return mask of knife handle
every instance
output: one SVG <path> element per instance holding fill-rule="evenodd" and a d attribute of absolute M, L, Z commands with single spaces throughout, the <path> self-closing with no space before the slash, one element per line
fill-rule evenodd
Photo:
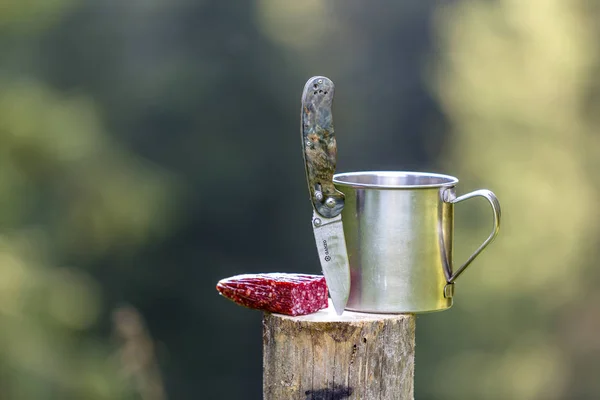
<path fill-rule="evenodd" d="M 304 159 L 311 201 L 316 212 L 323 217 L 331 218 L 340 214 L 344 206 L 344 196 L 340 191 L 336 190 L 333 181 L 337 158 L 337 149 L 332 116 L 332 105 L 334 93 L 334 83 L 329 79 L 322 76 L 316 76 L 309 79 L 306 84 L 302 96 L 301 121 L 302 144 Z"/>

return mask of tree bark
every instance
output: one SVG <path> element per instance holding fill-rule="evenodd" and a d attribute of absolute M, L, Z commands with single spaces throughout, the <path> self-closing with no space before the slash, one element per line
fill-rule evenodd
<path fill-rule="evenodd" d="M 408 314 L 398 315 L 370 314 L 345 311 L 341 317 L 336 315 L 331 305 L 329 308 L 307 316 L 293 317 L 276 314 L 265 313 L 263 321 L 263 399 L 268 400 L 338 400 L 347 399 L 414 400 L 414 374 L 415 316 Z"/>

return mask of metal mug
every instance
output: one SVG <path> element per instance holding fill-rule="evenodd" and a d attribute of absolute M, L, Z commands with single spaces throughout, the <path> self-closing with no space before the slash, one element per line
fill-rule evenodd
<path fill-rule="evenodd" d="M 342 212 L 342 217 L 351 271 L 351 289 L 346 309 L 352 311 L 382 313 L 421 313 L 445 310 L 451 307 L 455 281 L 496 236 L 499 229 L 501 212 L 499 203 L 495 195 L 489 190 L 477 190 L 459 197 L 454 194 L 458 179 L 451 176 L 432 173 L 377 171 L 342 173 L 334 175 L 334 184 L 345 196 L 345 206 Z M 493 212 L 493 228 L 490 235 L 462 266 L 454 270 L 452 257 L 454 226 L 454 204 L 474 197 L 483 197 L 489 201 Z"/>

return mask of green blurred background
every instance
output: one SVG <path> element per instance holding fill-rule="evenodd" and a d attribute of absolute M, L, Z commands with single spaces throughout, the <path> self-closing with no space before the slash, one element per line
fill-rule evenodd
<path fill-rule="evenodd" d="M 243 309 L 217 295 L 216 280 L 239 273 L 283 271 L 319 273 L 299 138 L 299 98 L 306 79 L 324 74 L 336 82 L 335 120 L 339 149 L 338 172 L 362 170 L 417 170 L 453 174 L 460 178 L 458 194 L 480 188 L 493 189 L 502 203 L 504 220 L 500 236 L 460 279 L 453 309 L 417 318 L 416 399 L 600 399 L 600 289 L 598 204 L 600 196 L 600 2 L 577 0 L 332 1 L 106 0 L 0 0 L 0 399 L 143 399 L 261 399 L 261 312 Z M 489 231 L 491 218 L 484 200 L 457 208 L 456 261 L 464 260 Z"/>

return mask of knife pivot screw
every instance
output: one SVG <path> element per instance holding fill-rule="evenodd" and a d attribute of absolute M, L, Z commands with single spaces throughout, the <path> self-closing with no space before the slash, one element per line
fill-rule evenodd
<path fill-rule="evenodd" d="M 321 202 L 323 199 L 323 193 L 320 191 L 315 191 L 314 197 L 315 195 L 315 200 Z"/>
<path fill-rule="evenodd" d="M 334 199 L 330 197 L 325 202 L 326 206 L 330 208 L 331 208 L 335 207 L 336 203 L 335 199 Z"/>
<path fill-rule="evenodd" d="M 322 222 L 319 218 L 315 218 L 313 222 L 313 223 L 315 227 L 319 227 L 320 226 Z"/>

